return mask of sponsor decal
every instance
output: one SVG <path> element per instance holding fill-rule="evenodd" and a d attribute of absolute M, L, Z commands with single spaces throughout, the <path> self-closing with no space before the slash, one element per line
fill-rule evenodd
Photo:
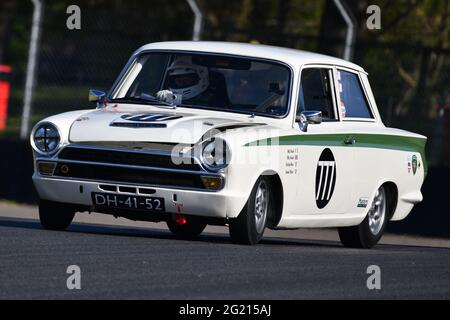
<path fill-rule="evenodd" d="M 407 171 L 409 175 L 412 171 L 412 158 L 413 157 L 409 156 L 407 158 Z"/>
<path fill-rule="evenodd" d="M 330 149 L 325 149 L 322 153 L 317 164 L 316 175 L 316 184 L 315 188 L 316 202 L 318 208 L 321 209 L 325 208 L 331 199 L 333 195 L 334 190 L 336 181 L 336 164 L 334 156 Z"/>
<path fill-rule="evenodd" d="M 340 113 L 342 118 L 345 118 L 346 116 L 346 109 L 345 105 L 343 101 L 340 101 Z"/>
<path fill-rule="evenodd" d="M 346 117 L 346 107 L 344 106 L 343 105 L 340 109 L 341 113 L 341 117 L 344 118 Z"/>
<path fill-rule="evenodd" d="M 357 206 L 359 208 L 366 208 L 368 206 L 369 198 L 365 197 L 363 197 L 359 199 Z"/>
<path fill-rule="evenodd" d="M 417 171 L 417 169 L 421 167 L 421 163 L 419 162 L 417 156 L 415 155 L 411 155 L 413 156 L 408 156 L 407 161 L 407 166 L 408 174 L 413 173 L 413 175 L 416 175 Z"/>
<path fill-rule="evenodd" d="M 295 175 L 298 173 L 299 161 L 299 148 L 289 148 L 287 150 L 285 166 L 285 174 L 288 175 Z"/>
<path fill-rule="evenodd" d="M 417 157 L 418 156 L 414 155 L 412 157 L 412 170 L 414 175 L 415 175 L 417 171 L 418 163 Z"/>

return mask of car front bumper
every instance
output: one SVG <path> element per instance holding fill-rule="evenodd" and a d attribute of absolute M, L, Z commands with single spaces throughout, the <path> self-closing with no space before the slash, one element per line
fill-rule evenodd
<path fill-rule="evenodd" d="M 49 177 L 45 177 L 35 173 L 33 176 L 33 182 L 41 199 L 57 202 L 89 207 L 93 209 L 92 193 L 105 193 L 135 196 L 143 196 L 164 198 L 165 204 L 165 213 L 176 213 L 217 218 L 233 218 L 237 216 L 240 210 L 235 204 L 245 202 L 242 195 L 231 193 L 225 189 L 216 192 L 176 189 L 148 186 L 131 185 L 139 191 L 139 188 L 151 189 L 154 193 L 150 194 L 130 193 L 106 191 L 99 186 L 106 184 L 127 187 L 131 186 L 127 184 L 109 183 Z"/>

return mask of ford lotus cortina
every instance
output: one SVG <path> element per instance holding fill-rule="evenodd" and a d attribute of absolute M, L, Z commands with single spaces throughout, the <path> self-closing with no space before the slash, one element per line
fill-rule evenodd
<path fill-rule="evenodd" d="M 384 232 L 388 222 L 405 219 L 416 203 L 422 201 L 421 187 L 428 169 L 424 153 L 426 137 L 410 132 L 386 127 L 382 121 L 365 71 L 357 65 L 340 59 L 302 51 L 259 45 L 213 42 L 165 42 L 145 45 L 133 54 L 108 93 L 95 90 L 89 91 L 89 100 L 96 105 L 92 109 L 64 113 L 47 118 L 36 124 L 31 133 L 35 167 L 33 179 L 40 198 L 39 212 L 42 226 L 47 229 L 62 230 L 69 226 L 77 212 L 97 212 L 140 221 L 166 222 L 170 230 L 179 237 L 190 238 L 198 236 L 208 224 L 228 226 L 232 242 L 253 245 L 261 241 L 265 229 L 337 228 L 342 244 L 348 247 L 370 248 L 377 244 Z"/>

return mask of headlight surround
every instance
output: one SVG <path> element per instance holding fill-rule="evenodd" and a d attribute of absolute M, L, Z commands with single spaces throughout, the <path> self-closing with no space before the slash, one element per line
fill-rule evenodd
<path fill-rule="evenodd" d="M 223 139 L 217 138 L 213 138 L 202 143 L 201 156 L 201 161 L 204 167 L 209 170 L 216 172 L 228 166 L 231 159 L 231 153 L 229 148 L 227 144 Z"/>
<path fill-rule="evenodd" d="M 36 126 L 32 133 L 31 140 L 32 145 L 35 150 L 39 153 L 45 155 L 50 155 L 55 153 L 59 149 L 61 141 L 61 136 L 59 130 L 55 125 L 51 123 L 46 122 L 40 124 Z"/>

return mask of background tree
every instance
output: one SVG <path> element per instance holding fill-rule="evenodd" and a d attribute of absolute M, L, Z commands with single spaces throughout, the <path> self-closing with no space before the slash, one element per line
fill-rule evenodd
<path fill-rule="evenodd" d="M 36 92 L 34 121 L 48 114 L 86 107 L 86 91 L 89 86 L 107 90 L 132 52 L 145 43 L 170 40 L 189 40 L 192 34 L 193 13 L 185 0 L 46 0 L 39 66 L 39 80 Z M 357 25 L 354 61 L 364 67 L 371 75 L 371 81 L 383 119 L 389 125 L 412 130 L 434 137 L 441 120 L 442 108 L 449 100 L 450 54 L 450 0 L 361 0 L 357 1 L 341 0 L 351 11 Z M 205 14 L 204 40 L 239 41 L 284 46 L 342 57 L 346 26 L 335 5 L 333 0 L 198 0 Z M 32 9 L 31 0 L 1 0 L 0 5 L 0 63 L 11 64 L 14 69 L 9 128 L 17 131 L 22 104 L 22 93 L 27 57 Z M 82 30 L 69 32 L 65 26 L 67 15 L 65 11 L 69 4 L 78 4 L 82 11 Z M 374 4 L 381 8 L 382 30 L 370 30 L 366 29 L 367 7 Z"/>

